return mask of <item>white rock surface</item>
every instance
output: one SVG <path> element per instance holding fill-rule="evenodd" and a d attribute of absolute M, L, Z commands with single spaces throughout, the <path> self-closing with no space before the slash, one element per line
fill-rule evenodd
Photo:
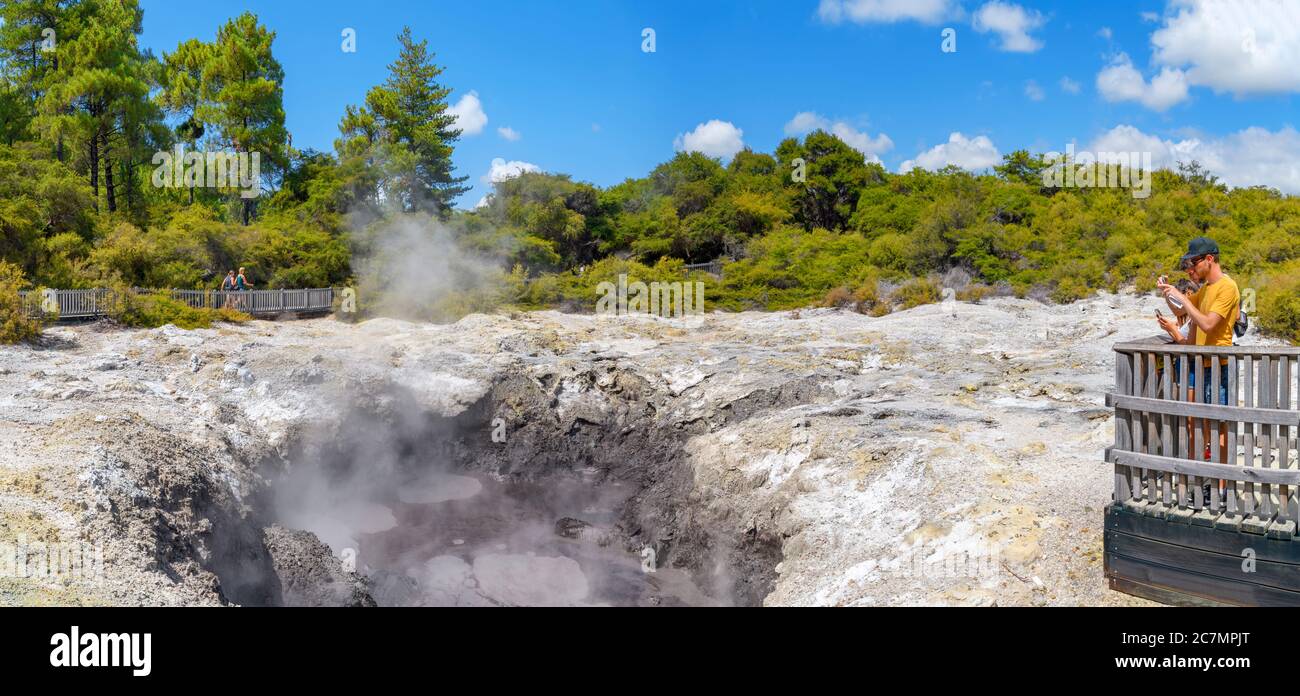
<path fill-rule="evenodd" d="M 1112 473 L 1101 461 L 1114 429 L 1102 400 L 1113 379 L 1113 343 L 1155 334 L 1152 298 L 1103 295 L 1067 306 L 1047 307 L 1028 300 L 998 299 L 979 305 L 927 306 L 877 319 L 828 308 L 779 313 L 714 314 L 677 320 L 596 317 L 540 312 L 509 317 L 476 315 L 443 327 L 383 319 L 353 325 L 321 319 L 186 331 L 170 326 L 151 331 L 123 331 L 88 325 L 57 327 L 46 348 L 0 347 L 0 536 L 72 540 L 99 533 L 110 557 L 102 580 L 58 584 L 0 577 L 0 605 L 44 603 L 211 603 L 200 571 L 170 580 L 146 551 L 113 536 L 99 497 L 128 484 L 117 461 L 146 434 L 163 434 L 170 447 L 192 448 L 195 473 L 223 483 L 238 501 L 256 481 L 239 453 L 282 450 L 304 424 L 327 424 L 346 416 L 331 405 L 340 383 L 401 382 L 432 413 L 454 416 L 487 393 L 497 373 L 611 360 L 670 396 L 668 416 L 687 424 L 802 378 L 825 387 L 826 399 L 765 410 L 702 431 L 686 443 L 697 498 L 741 533 L 755 524 L 776 527 L 785 541 L 775 587 L 764 603 L 776 605 L 931 604 L 1124 604 L 1138 601 L 1108 591 L 1102 573 L 1102 507 L 1109 501 Z M 429 564 L 435 584 L 476 579 L 478 591 L 508 604 L 540 593 L 555 603 L 581 603 L 584 584 L 561 559 L 478 556 L 472 568 L 443 559 Z M 618 415 L 600 413 L 585 384 L 561 384 L 555 408 L 575 418 L 599 419 L 617 433 Z M 437 495 L 471 496 L 475 492 L 435 485 Z M 527 577 L 556 577 L 564 581 L 530 588 Z M 376 526 L 392 524 L 384 515 L 369 515 Z M 167 456 L 147 450 L 159 465 Z"/>

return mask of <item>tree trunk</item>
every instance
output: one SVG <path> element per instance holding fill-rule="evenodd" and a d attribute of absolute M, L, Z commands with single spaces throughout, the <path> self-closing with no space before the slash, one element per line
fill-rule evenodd
<path fill-rule="evenodd" d="M 105 167 L 105 183 L 108 211 L 112 213 L 117 211 L 113 162 L 111 158 L 111 151 L 107 133 L 102 135 Z"/>
<path fill-rule="evenodd" d="M 89 145 L 89 166 L 90 182 L 92 189 L 94 200 L 94 207 L 97 212 L 99 209 L 99 140 L 97 136 L 91 139 Z"/>

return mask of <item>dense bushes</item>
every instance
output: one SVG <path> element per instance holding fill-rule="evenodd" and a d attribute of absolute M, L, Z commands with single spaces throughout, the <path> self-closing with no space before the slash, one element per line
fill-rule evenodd
<path fill-rule="evenodd" d="M 1286 338 L 1294 343 L 1300 344 L 1300 259 L 1294 259 L 1275 270 L 1271 278 L 1260 284 L 1257 301 L 1258 315 L 1256 319 L 1263 330 Z"/>
<path fill-rule="evenodd" d="M 707 304 L 713 308 L 778 310 L 818 304 L 849 306 L 875 313 L 938 300 L 943 286 L 952 288 L 963 302 L 1008 294 L 1067 304 L 1101 290 L 1151 291 L 1159 275 L 1177 276 L 1176 263 L 1192 236 L 1210 235 L 1221 243 L 1225 270 L 1244 286 L 1260 290 L 1260 324 L 1271 332 L 1294 336 L 1300 325 L 1290 307 L 1289 263 L 1300 257 L 1300 199 L 1262 188 L 1228 190 L 1195 164 L 1153 173 L 1152 196 L 1136 199 L 1127 188 L 1059 189 L 1042 186 L 1036 158 L 1013 152 L 996 173 L 979 175 L 955 169 L 890 174 L 825 133 L 783 142 L 772 155 L 743 151 L 726 167 L 695 154 L 679 154 L 647 175 L 595 193 L 565 176 L 531 173 L 499 185 L 487 208 L 452 217 L 461 241 L 482 252 L 506 248 L 503 268 L 519 266 L 513 281 L 524 286 L 518 306 L 576 306 L 574 284 L 594 258 L 611 254 L 643 274 L 664 258 L 695 262 L 729 255 L 724 281 L 707 278 Z M 934 284 L 933 278 L 961 268 L 968 282 Z M 789 169 L 797 157 L 808 165 L 807 181 L 794 181 Z"/>
<path fill-rule="evenodd" d="M 19 293 L 25 283 L 21 269 L 13 264 L 0 261 L 0 344 L 11 344 L 35 339 L 40 335 L 41 327 L 40 322 L 29 317 L 25 311 Z"/>
<path fill-rule="evenodd" d="M 111 315 L 114 320 L 123 325 L 136 328 L 154 328 L 168 324 L 189 330 L 201 328 L 209 328 L 214 321 L 243 322 L 251 320 L 248 315 L 233 309 L 204 309 L 192 307 L 161 292 L 135 294 L 120 287 L 115 289 L 116 301 Z"/>

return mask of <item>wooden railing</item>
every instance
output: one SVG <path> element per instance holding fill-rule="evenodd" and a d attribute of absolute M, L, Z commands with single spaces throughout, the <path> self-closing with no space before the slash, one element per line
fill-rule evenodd
<path fill-rule="evenodd" d="M 171 297 L 192 307 L 212 309 L 231 307 L 255 316 L 271 316 L 290 313 L 304 314 L 323 313 L 331 311 L 335 297 L 334 288 L 316 289 L 278 289 L 231 292 L 208 290 L 163 290 Z M 116 299 L 114 292 L 106 289 L 80 289 L 76 290 L 52 290 L 58 307 L 58 319 L 86 319 L 109 315 Z M 44 310 L 47 300 L 45 292 L 23 291 L 19 294 L 30 317 L 50 314 Z M 129 292 L 138 293 L 151 293 L 160 291 L 136 288 Z"/>
<path fill-rule="evenodd" d="M 1116 390 L 1107 396 L 1107 405 L 1115 408 L 1115 438 L 1105 457 L 1114 467 L 1114 502 L 1129 511 L 1145 516 L 1289 540 L 1295 538 L 1300 512 L 1300 464 L 1297 460 L 1296 439 L 1300 432 L 1300 365 L 1300 348 L 1279 346 L 1221 347 L 1172 345 L 1155 339 L 1116 345 Z M 1209 360 L 1210 403 L 1205 403 L 1205 360 Z M 1189 383 L 1195 381 L 1195 392 L 1189 395 Z M 1226 391 L 1226 404 L 1219 401 Z"/>

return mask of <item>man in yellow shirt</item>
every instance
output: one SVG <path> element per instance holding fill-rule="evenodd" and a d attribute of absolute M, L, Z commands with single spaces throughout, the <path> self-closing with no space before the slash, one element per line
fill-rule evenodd
<path fill-rule="evenodd" d="M 1188 297 L 1173 286 L 1162 281 L 1157 285 L 1172 310 L 1182 309 L 1191 320 L 1193 329 L 1182 342 L 1196 345 L 1233 346 L 1233 326 L 1237 320 L 1240 309 L 1240 293 L 1236 282 L 1223 272 L 1220 262 L 1220 252 L 1217 243 L 1206 237 L 1198 237 L 1190 241 L 1188 252 L 1181 259 L 1182 267 L 1193 281 L 1200 284 L 1200 288 Z M 1202 370 L 1190 369 L 1189 374 L 1189 399 L 1213 403 L 1211 371 L 1215 359 L 1206 357 L 1201 362 Z M 1228 364 L 1226 358 L 1221 358 L 1218 365 L 1220 372 L 1218 404 L 1228 404 Z M 1225 430 L 1220 427 L 1220 460 L 1226 464 L 1228 456 Z M 1203 428 L 1207 452 L 1209 449 L 1209 423 L 1204 421 Z M 1201 386 L 1200 395 L 1195 390 L 1199 371 Z"/>

